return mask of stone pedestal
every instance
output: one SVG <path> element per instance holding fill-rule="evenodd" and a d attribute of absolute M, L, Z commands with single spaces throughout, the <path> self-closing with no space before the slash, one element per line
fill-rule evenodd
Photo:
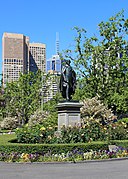
<path fill-rule="evenodd" d="M 59 131 L 64 124 L 66 128 L 68 126 L 70 126 L 68 125 L 74 126 L 81 122 L 80 119 L 80 108 L 82 107 L 82 103 L 81 105 L 78 101 L 64 101 L 66 102 L 61 102 L 57 105 L 58 111 L 58 129 Z"/>

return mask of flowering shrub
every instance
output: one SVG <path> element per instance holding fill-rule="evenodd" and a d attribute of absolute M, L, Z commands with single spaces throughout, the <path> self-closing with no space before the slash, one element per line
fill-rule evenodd
<path fill-rule="evenodd" d="M 7 117 L 3 119 L 4 120 L 0 122 L 0 128 L 3 129 L 14 129 L 18 127 L 19 126 L 18 119 L 14 117 Z"/>
<path fill-rule="evenodd" d="M 109 109 L 102 103 L 100 102 L 102 101 L 98 100 L 98 97 L 94 97 L 94 98 L 84 100 L 82 103 L 83 105 L 81 108 L 81 114 L 83 121 L 85 121 L 89 118 L 97 119 L 104 123 L 106 123 L 110 121 L 112 121 L 113 114 L 111 110 Z"/>
<path fill-rule="evenodd" d="M 17 128 L 16 133 L 17 137 L 17 141 L 21 143 L 51 143 L 53 138 L 54 138 L 54 133 L 56 129 L 56 127 L 54 128 L 50 126 L 46 128 L 43 126 L 38 124 L 30 127 L 29 125 L 25 125 L 25 126 L 21 128 Z"/>
<path fill-rule="evenodd" d="M 63 126 L 61 129 L 61 132 L 57 132 L 57 126 L 54 127 L 50 126 L 45 127 L 41 125 L 30 126 L 26 125 L 23 127 L 16 130 L 17 139 L 19 143 L 50 143 L 48 144 L 57 143 L 79 143 L 77 142 L 83 143 L 95 141 L 102 141 L 115 140 L 119 140 L 128 139 L 128 124 L 122 122 L 120 123 L 112 123 L 108 125 L 102 125 L 99 120 L 88 119 L 85 123 L 78 126 L 72 126 L 74 127 L 69 126 L 67 127 Z"/>
<path fill-rule="evenodd" d="M 108 135 L 109 133 L 109 139 L 112 140 L 119 140 L 128 139 L 128 124 L 124 123 L 125 122 L 122 122 L 118 123 L 114 123 L 108 126 L 110 127 L 108 129 L 109 131 Z"/>
<path fill-rule="evenodd" d="M 45 112 L 41 110 L 37 110 L 37 112 L 36 110 L 32 116 L 31 114 L 29 121 L 28 120 L 28 125 L 32 126 L 38 124 L 40 124 L 44 121 L 42 120 L 45 120 L 47 116 L 46 112 Z"/>
<path fill-rule="evenodd" d="M 53 126 L 57 125 L 57 119 L 58 115 L 57 117 L 57 112 L 52 112 L 52 114 L 49 113 L 45 111 L 39 110 L 37 110 L 30 118 L 28 122 L 28 124 L 30 127 L 35 125 L 42 124 L 45 126 L 45 127 L 51 125 L 49 126 Z"/>
<path fill-rule="evenodd" d="M 65 126 L 62 127 L 61 131 L 62 137 L 61 135 L 63 143 L 75 143 L 79 142 L 83 143 L 88 142 L 100 140 L 101 141 L 106 139 L 106 135 L 105 135 L 103 126 L 100 126 L 100 123 L 97 121 L 92 120 L 87 122 L 84 125 L 80 126 L 76 126 L 72 127 L 70 126 L 65 128 Z"/>

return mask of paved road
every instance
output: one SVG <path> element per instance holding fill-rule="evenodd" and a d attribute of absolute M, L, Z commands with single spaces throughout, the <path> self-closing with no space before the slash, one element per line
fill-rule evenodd
<path fill-rule="evenodd" d="M 0 162 L 0 179 L 128 179 L 128 160 L 120 160 L 116 161 L 99 162 L 81 163 L 72 164 L 70 163 L 64 164 L 47 164 L 39 163 L 41 164 L 36 163 L 30 164 L 26 164 L 6 163 Z"/>

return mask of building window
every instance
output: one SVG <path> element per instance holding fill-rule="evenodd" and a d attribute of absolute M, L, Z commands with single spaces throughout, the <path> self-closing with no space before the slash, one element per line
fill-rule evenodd
<path fill-rule="evenodd" d="M 52 61 L 52 70 L 55 70 L 55 61 Z"/>

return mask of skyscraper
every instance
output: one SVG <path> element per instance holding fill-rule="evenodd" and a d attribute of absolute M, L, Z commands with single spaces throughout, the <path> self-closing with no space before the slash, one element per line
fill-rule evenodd
<path fill-rule="evenodd" d="M 61 61 L 59 55 L 59 33 L 56 33 L 56 54 L 54 55 L 52 55 L 52 57 L 48 59 L 47 60 L 47 73 L 50 69 L 50 71 L 53 70 L 55 72 L 60 73 L 61 71 Z"/>
<path fill-rule="evenodd" d="M 24 34 L 10 33 L 4 33 L 2 39 L 2 49 L 3 49 L 2 53 L 3 57 L 2 56 L 3 62 L 2 66 L 3 80 L 3 85 L 5 86 L 7 82 L 18 80 L 21 72 L 22 74 L 29 71 L 35 72 L 39 69 L 44 72 L 46 71 L 46 48 L 45 44 L 39 43 L 29 43 L 29 37 L 22 35 Z"/>
<path fill-rule="evenodd" d="M 41 71 L 45 72 L 46 70 L 46 45 L 41 43 L 30 43 L 29 46 L 29 70 L 33 72 L 35 72 L 40 69 Z"/>
<path fill-rule="evenodd" d="M 50 70 L 52 70 L 56 72 L 61 72 L 61 61 L 59 55 L 52 55 L 52 58 L 48 59 L 47 62 L 47 72 Z"/>
<path fill-rule="evenodd" d="M 3 72 L 3 85 L 5 86 L 7 82 L 9 82 L 14 81 L 18 79 L 20 75 L 20 73 L 25 73 L 29 68 L 29 53 L 28 49 L 29 43 L 29 37 L 27 37 L 22 34 L 8 33 L 4 33 L 3 36 L 2 40 L 3 54 L 2 52 L 3 58 L 2 56 L 3 62 L 3 66 L 2 70 Z"/>

